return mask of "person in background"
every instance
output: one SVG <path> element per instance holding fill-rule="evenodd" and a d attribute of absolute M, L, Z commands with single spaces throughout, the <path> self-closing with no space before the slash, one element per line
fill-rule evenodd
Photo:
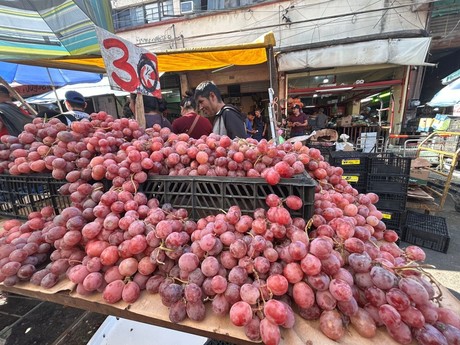
<path fill-rule="evenodd" d="M 130 98 L 128 95 L 126 102 L 124 103 L 122 111 L 124 119 L 125 118 L 129 118 L 134 119 L 134 115 L 131 109 L 130 108 Z"/>
<path fill-rule="evenodd" d="M 320 130 L 326 128 L 326 127 L 328 120 L 328 116 L 324 113 L 324 109 L 322 108 L 320 108 L 316 116 L 316 120 L 314 126 L 313 125 L 313 130 Z"/>
<path fill-rule="evenodd" d="M 25 115 L 31 116 L 30 115 L 27 111 L 26 111 L 15 104 L 13 103 L 13 99 L 10 94 L 9 90 L 4 86 L 0 84 L 0 104 L 2 104 L 2 108 L 4 107 L 7 109 L 0 109 L 3 110 L 10 109 L 13 113 L 18 111 Z M 7 128 L 1 119 L 0 120 L 0 137 L 4 135 L 10 134 L 14 134 L 9 132 Z M 17 115 L 20 116 L 20 114 Z"/>
<path fill-rule="evenodd" d="M 246 122 L 246 127 L 247 137 L 250 138 L 254 138 L 254 137 L 257 133 L 257 131 L 255 127 L 255 115 L 253 112 L 249 112 L 247 115 Z"/>
<path fill-rule="evenodd" d="M 24 109 L 20 107 L 19 107 L 15 104 L 13 99 L 9 91 L 5 86 L 1 85 L 0 86 L 0 103 L 8 104 L 20 110 L 23 114 L 28 115 L 30 115 L 30 113 Z"/>
<path fill-rule="evenodd" d="M 226 135 L 233 139 L 237 137 L 242 138 L 246 138 L 247 136 L 245 126 L 244 118 L 240 110 L 232 105 L 227 105 L 223 102 L 221 94 L 217 86 L 211 81 L 204 81 L 197 86 L 194 97 L 199 109 L 209 116 L 215 115 L 213 126 L 213 133 L 221 135 Z"/>
<path fill-rule="evenodd" d="M 254 126 L 253 128 L 257 131 L 252 137 L 257 140 L 259 141 L 264 138 L 266 137 L 267 131 L 267 124 L 262 116 L 261 111 L 261 109 L 257 108 L 256 108 L 254 112 L 255 116 L 254 122 Z"/>
<path fill-rule="evenodd" d="M 166 107 L 164 101 L 152 96 L 142 95 L 143 99 L 145 120 L 146 124 L 146 128 L 150 128 L 157 124 L 158 124 L 162 127 L 166 127 L 172 130 L 172 126 L 170 122 L 162 114 Z M 136 99 L 138 95 L 134 93 L 130 95 L 130 108 L 134 115 L 135 113 L 135 109 Z"/>
<path fill-rule="evenodd" d="M 175 119 L 172 123 L 172 131 L 177 134 L 182 133 L 187 133 L 191 137 L 197 139 L 204 135 L 209 135 L 212 131 L 212 124 L 208 119 L 203 117 L 196 113 L 196 103 L 194 97 L 193 92 L 187 91 L 185 97 L 181 100 L 180 104 L 181 110 L 181 117 Z"/>
<path fill-rule="evenodd" d="M 87 104 L 83 95 L 76 91 L 67 91 L 65 94 L 65 99 L 64 104 L 68 112 L 61 113 L 65 117 L 59 117 L 62 122 L 66 121 L 68 126 L 72 121 L 79 121 L 83 119 L 87 119 L 90 120 L 90 116 L 85 111 Z"/>
<path fill-rule="evenodd" d="M 291 129 L 290 134 L 291 137 L 301 136 L 306 134 L 306 132 L 308 124 L 308 118 L 306 114 L 302 112 L 300 105 L 296 104 L 292 107 L 292 111 L 293 113 L 288 119 L 288 127 Z"/>

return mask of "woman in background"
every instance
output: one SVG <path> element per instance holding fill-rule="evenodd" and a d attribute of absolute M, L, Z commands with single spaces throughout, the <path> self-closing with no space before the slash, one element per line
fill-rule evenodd
<path fill-rule="evenodd" d="M 177 134 L 182 133 L 187 133 L 191 137 L 197 139 L 204 135 L 209 135 L 212 131 L 212 125 L 210 121 L 206 118 L 201 116 L 196 113 L 196 103 L 192 92 L 187 91 L 185 97 L 181 101 L 180 105 L 181 109 L 181 116 L 173 121 L 172 126 L 172 131 Z"/>

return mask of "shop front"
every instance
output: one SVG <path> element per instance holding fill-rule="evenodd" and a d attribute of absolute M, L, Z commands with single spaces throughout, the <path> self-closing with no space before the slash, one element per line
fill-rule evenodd
<path fill-rule="evenodd" d="M 282 105 L 286 117 L 290 111 L 289 103 L 293 101 L 302 103 L 304 112 L 309 116 L 313 125 L 317 112 L 323 112 L 328 116 L 327 127 L 336 129 L 339 134 L 347 134 L 355 145 L 366 132 L 376 133 L 377 138 L 384 139 L 390 133 L 399 133 L 407 102 L 410 98 L 409 81 L 411 65 L 423 65 L 430 42 L 430 38 L 408 38 L 370 41 L 280 53 L 277 58 L 280 72 L 280 98 L 285 100 Z"/>
<path fill-rule="evenodd" d="M 348 68 L 339 68 L 291 74 L 286 75 L 286 87 L 287 99 L 299 99 L 303 106 L 303 110 L 310 118 L 310 124 L 314 127 L 317 113 L 322 112 L 328 116 L 327 128 L 337 129 L 338 134 L 347 134 L 352 142 L 356 142 L 363 132 L 376 132 L 379 137 L 386 136 L 394 120 L 395 114 L 402 102 L 404 84 L 404 78 L 406 67 L 400 66 L 378 65 L 380 66 L 372 66 Z M 285 111 L 289 112 L 289 106 L 286 104 Z"/>

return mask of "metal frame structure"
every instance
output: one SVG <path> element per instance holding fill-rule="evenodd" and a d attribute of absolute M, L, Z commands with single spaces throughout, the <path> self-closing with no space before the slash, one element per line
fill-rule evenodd
<path fill-rule="evenodd" d="M 425 203 L 419 203 L 409 202 L 407 206 L 409 208 L 416 208 L 423 209 L 427 212 L 434 212 L 441 211 L 449 194 L 450 187 L 455 169 L 456 168 L 460 151 L 460 132 L 450 132 L 438 131 L 430 134 L 421 142 L 417 149 L 416 158 L 421 157 L 421 152 L 431 152 L 438 155 L 439 159 L 439 164 L 434 168 L 428 168 L 433 174 L 445 179 L 443 191 L 441 192 L 429 187 L 424 187 L 429 194 L 433 194 L 439 198 L 439 202 Z M 446 159 L 451 159 L 450 166 L 448 172 L 443 171 Z M 432 146 L 433 141 L 438 141 L 439 140 L 440 148 L 433 148 Z"/>

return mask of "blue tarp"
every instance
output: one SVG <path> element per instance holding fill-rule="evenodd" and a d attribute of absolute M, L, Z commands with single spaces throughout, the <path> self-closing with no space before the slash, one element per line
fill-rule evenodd
<path fill-rule="evenodd" d="M 47 85 L 62 86 L 71 84 L 99 82 L 103 77 L 101 74 L 77 71 L 25 65 L 0 61 L 0 75 L 6 82 L 10 83 L 14 82 L 25 85 Z"/>

